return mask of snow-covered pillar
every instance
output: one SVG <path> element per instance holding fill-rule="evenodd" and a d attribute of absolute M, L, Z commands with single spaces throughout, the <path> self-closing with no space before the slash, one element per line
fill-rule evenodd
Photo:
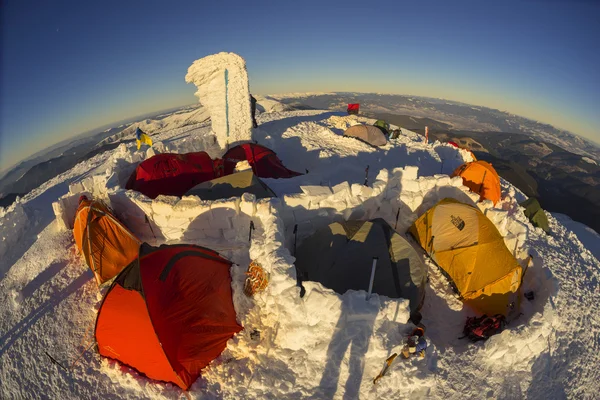
<path fill-rule="evenodd" d="M 185 78 L 186 82 L 195 84 L 198 89 L 195 94 L 203 105 L 208 109 L 211 117 L 212 129 L 217 138 L 219 145 L 224 149 L 240 142 L 247 142 L 252 140 L 252 124 L 248 77 L 244 59 L 235 53 L 222 52 L 196 60 L 189 68 Z"/>

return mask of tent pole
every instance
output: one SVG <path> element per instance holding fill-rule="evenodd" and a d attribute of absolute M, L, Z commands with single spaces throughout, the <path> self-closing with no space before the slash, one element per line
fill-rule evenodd
<path fill-rule="evenodd" d="M 369 301 L 370 297 L 371 297 L 374 280 L 376 270 L 377 260 L 378 262 L 378 257 L 373 257 L 372 269 L 369 286 L 368 293 L 366 297 L 366 301 Z"/>
<path fill-rule="evenodd" d="M 399 207 L 397 212 L 395 224 L 394 230 L 398 229 L 397 228 L 398 221 L 400 212 L 400 207 Z"/>

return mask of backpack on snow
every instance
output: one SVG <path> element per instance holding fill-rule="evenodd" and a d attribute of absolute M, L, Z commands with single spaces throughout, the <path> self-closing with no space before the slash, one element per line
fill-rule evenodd
<path fill-rule="evenodd" d="M 501 332 L 504 328 L 506 324 L 506 319 L 504 315 L 500 314 L 489 317 L 486 315 L 479 317 L 468 317 L 463 331 L 463 335 L 460 339 L 467 337 L 472 341 L 486 340 L 493 335 Z"/>

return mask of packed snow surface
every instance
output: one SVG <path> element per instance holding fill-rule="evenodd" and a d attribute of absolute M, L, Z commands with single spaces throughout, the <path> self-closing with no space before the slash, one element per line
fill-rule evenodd
<path fill-rule="evenodd" d="M 123 188 L 137 162 L 161 152 L 219 151 L 208 121 L 184 125 L 171 124 L 153 134 L 154 148 L 138 151 L 131 142 L 81 163 L 38 188 L 0 214 L 0 399 L 183 398 L 183 391 L 171 384 L 152 381 L 123 364 L 98 356 L 93 345 L 93 325 L 105 289 L 99 291 L 90 272 L 77 251 L 69 228 L 78 196 L 83 192 L 108 201 L 117 214 L 140 238 L 153 244 L 186 242 L 209 246 L 235 262 L 231 270 L 235 309 L 244 330 L 230 340 L 226 351 L 205 369 L 186 396 L 199 399 L 257 399 L 542 398 L 595 398 L 600 388 L 600 317 L 599 261 L 581 242 L 599 245 L 592 233 L 579 226 L 577 234 L 565 217 L 549 215 L 551 236 L 532 226 L 517 203 L 524 195 L 503 180 L 503 199 L 495 206 L 482 202 L 457 179 L 446 175 L 470 157 L 469 153 L 442 143 L 425 144 L 422 136 L 402 128 L 402 135 L 379 149 L 341 135 L 351 124 L 375 122 L 364 118 L 325 111 L 261 112 L 254 135 L 257 142 L 273 149 L 288 168 L 307 174 L 287 180 L 265 180 L 279 198 L 256 200 L 252 195 L 206 203 L 191 195 L 183 198 L 160 196 L 154 200 Z M 478 206 L 503 234 L 507 247 L 522 264 L 530 253 L 534 260 L 525 273 L 523 289 L 535 293 L 534 301 L 523 300 L 505 330 L 482 344 L 459 339 L 466 317 L 475 314 L 458 300 L 445 277 L 412 241 L 430 269 L 423 314 L 429 346 L 425 359 L 398 360 L 376 386 L 372 382 L 388 356 L 398 351 L 413 325 L 408 322 L 408 301 L 375 295 L 367 302 L 364 291 L 351 291 L 340 295 L 315 282 L 305 282 L 306 296 L 300 299 L 293 264 L 293 227 L 298 224 L 298 243 L 319 228 L 337 220 L 384 218 L 403 235 L 418 216 L 445 196 Z M 250 299 L 241 292 L 249 260 L 257 260 L 271 276 L 267 289 Z M 248 242 L 250 220 L 257 226 Z M 67 369 L 51 362 L 50 355 Z"/>

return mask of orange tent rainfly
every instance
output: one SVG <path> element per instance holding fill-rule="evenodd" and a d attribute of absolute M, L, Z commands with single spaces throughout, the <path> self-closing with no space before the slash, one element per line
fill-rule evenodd
<path fill-rule="evenodd" d="M 457 176 L 461 176 L 463 180 L 463 184 L 468 187 L 471 191 L 480 194 L 480 200 L 490 199 L 495 204 L 500 200 L 501 196 L 500 179 L 496 171 L 491 164 L 481 160 L 464 164 L 459 167 L 453 172 L 452 177 Z"/>
<path fill-rule="evenodd" d="M 98 201 L 91 201 L 82 195 L 75 219 L 73 232 L 76 244 L 79 250 L 83 255 L 87 264 L 92 270 L 99 285 L 113 278 L 132 261 L 138 256 L 140 242 L 110 211 L 106 205 Z"/>
<path fill-rule="evenodd" d="M 100 308 L 96 322 L 95 336 L 100 354 L 129 365 L 150 378 L 175 384 L 187 391 L 203 369 L 225 349 L 227 341 L 243 328 L 237 323 L 232 298 L 230 270 L 231 263 L 212 250 L 192 245 L 165 245 L 154 247 L 144 244 L 141 248 L 139 257 L 119 274 L 106 294 Z"/>
<path fill-rule="evenodd" d="M 522 268 L 506 246 L 502 236 L 491 221 L 477 208 L 446 197 L 425 213 L 411 226 L 409 231 L 431 258 L 444 272 L 463 300 L 477 310 L 488 315 L 499 313 L 506 315 L 514 298 L 520 287 L 522 276 Z"/>

